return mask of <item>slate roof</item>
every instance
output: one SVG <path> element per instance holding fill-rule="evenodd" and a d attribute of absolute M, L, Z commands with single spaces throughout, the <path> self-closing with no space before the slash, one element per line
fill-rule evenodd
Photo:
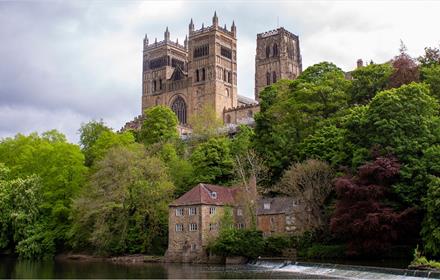
<path fill-rule="evenodd" d="M 211 205 L 231 205 L 235 204 L 235 197 L 237 193 L 238 188 L 232 188 L 224 187 L 216 185 L 206 184 L 200 183 L 192 189 L 171 203 L 169 206 L 173 206 L 196 205 L 200 204 Z M 216 199 L 211 195 L 214 191 L 217 195 Z"/>
<path fill-rule="evenodd" d="M 293 210 L 296 206 L 294 198 L 290 197 L 267 197 L 263 198 L 260 198 L 257 202 L 257 215 L 283 214 L 292 212 Z M 270 209 L 264 209 L 264 204 L 266 203 L 270 203 Z"/>

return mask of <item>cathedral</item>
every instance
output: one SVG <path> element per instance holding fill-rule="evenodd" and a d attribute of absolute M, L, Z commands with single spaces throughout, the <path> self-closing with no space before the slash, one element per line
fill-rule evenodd
<path fill-rule="evenodd" d="M 238 94 L 237 89 L 237 27 L 233 21 L 230 28 L 220 26 L 216 12 L 212 19 L 212 25 L 196 29 L 192 19 L 189 24 L 188 33 L 182 45 L 177 41 L 170 40 L 170 31 L 166 28 L 163 41 L 150 42 L 146 34 L 143 43 L 142 98 L 142 113 L 148 108 L 158 105 L 163 105 L 171 108 L 175 113 L 178 119 L 180 129 L 189 127 L 190 120 L 208 107 L 214 110 L 217 116 L 227 124 L 248 124 L 253 121 L 253 115 L 259 111 L 259 92 L 269 85 L 280 79 L 294 79 L 302 72 L 302 64 L 298 37 L 281 27 L 275 30 L 257 34 L 257 39 L 255 61 L 255 100 Z M 140 127 L 142 116 L 138 116 L 134 121 L 127 123 L 124 129 Z"/>

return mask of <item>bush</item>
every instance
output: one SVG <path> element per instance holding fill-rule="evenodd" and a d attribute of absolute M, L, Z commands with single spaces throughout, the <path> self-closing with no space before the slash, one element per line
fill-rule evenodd
<path fill-rule="evenodd" d="M 221 231 L 219 236 L 213 243 L 209 244 L 208 249 L 209 252 L 217 255 L 225 257 L 236 256 L 241 256 L 249 258 L 256 258 L 264 252 L 265 246 L 265 242 L 260 231 L 244 229 L 227 228 Z"/>
<path fill-rule="evenodd" d="M 305 250 L 299 252 L 299 257 L 304 257 L 308 259 L 323 259 L 338 258 L 342 258 L 346 257 L 345 250 L 346 252 L 346 246 L 344 245 L 331 245 L 317 244 L 313 244 L 313 245 Z"/>
<path fill-rule="evenodd" d="M 272 236 L 265 239 L 265 244 L 264 255 L 267 256 L 281 256 L 283 252 L 283 250 L 287 248 L 291 248 L 292 243 L 289 237 L 285 236 Z"/>

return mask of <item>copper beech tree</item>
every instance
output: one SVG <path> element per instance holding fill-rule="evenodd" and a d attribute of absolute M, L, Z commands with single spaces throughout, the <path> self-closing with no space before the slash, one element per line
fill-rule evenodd
<path fill-rule="evenodd" d="M 391 184 L 397 180 L 400 168 L 400 165 L 395 158 L 389 157 L 379 157 L 373 162 L 367 163 L 360 167 L 356 176 L 338 178 L 335 183 L 336 191 L 338 199 L 335 211 L 331 219 L 331 231 L 337 236 L 347 242 L 347 255 L 370 255 L 386 251 L 390 246 L 397 243 L 408 242 L 403 235 L 410 236 L 416 236 L 419 228 L 415 215 L 415 209 L 411 208 L 399 211 L 392 208 Z"/>

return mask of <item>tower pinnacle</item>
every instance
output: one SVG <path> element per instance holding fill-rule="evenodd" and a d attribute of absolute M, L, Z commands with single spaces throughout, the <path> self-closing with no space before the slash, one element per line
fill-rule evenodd
<path fill-rule="evenodd" d="M 216 12 L 216 10 L 214 14 L 212 21 L 214 27 L 215 25 L 217 28 L 218 24 L 218 18 Z"/>
<path fill-rule="evenodd" d="M 164 37 L 165 41 L 171 40 L 170 39 L 170 33 L 168 27 L 166 27 L 166 31 L 164 33 Z"/>

